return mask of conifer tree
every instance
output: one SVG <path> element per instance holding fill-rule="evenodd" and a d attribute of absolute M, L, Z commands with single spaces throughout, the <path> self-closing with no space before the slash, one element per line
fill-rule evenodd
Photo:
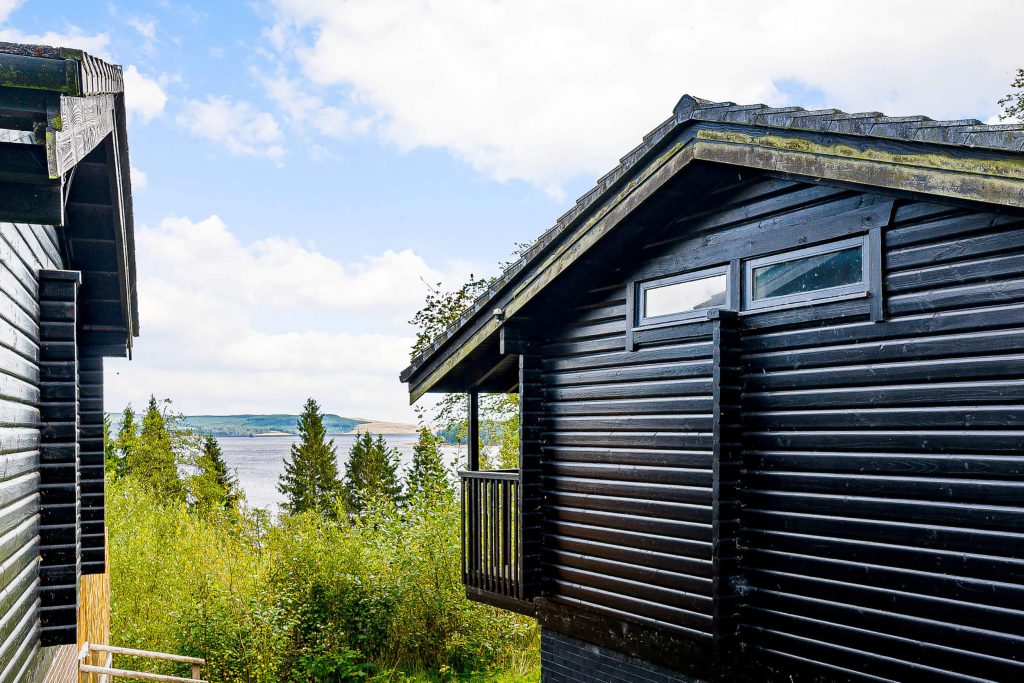
<path fill-rule="evenodd" d="M 236 477 L 228 468 L 218 441 L 211 435 L 206 435 L 202 441 L 201 450 L 196 461 L 197 473 L 192 477 L 191 486 L 195 507 L 203 511 L 218 509 L 235 510 L 243 496 Z"/>
<path fill-rule="evenodd" d="M 382 498 L 397 503 L 402 499 L 402 487 L 398 475 L 398 450 L 389 447 L 382 435 L 375 436 L 366 431 L 358 435 L 350 450 L 344 478 L 344 490 L 346 506 L 350 512 L 358 513 L 364 510 L 368 502 L 375 498 Z"/>
<path fill-rule="evenodd" d="M 406 487 L 407 493 L 410 498 L 420 495 L 431 498 L 448 488 L 447 474 L 439 447 L 439 438 L 434 435 L 425 427 L 420 427 L 418 440 L 414 446 L 411 464 L 406 477 Z"/>
<path fill-rule="evenodd" d="M 129 447 L 125 455 L 125 473 L 135 476 L 164 496 L 175 499 L 185 500 L 185 487 L 178 471 L 178 457 L 175 451 L 174 437 L 165 417 L 154 396 L 151 396 L 142 422 L 142 426 L 133 448 Z"/>
<path fill-rule="evenodd" d="M 104 468 L 106 476 L 114 479 L 119 478 L 123 475 L 124 463 L 117 445 L 117 441 L 112 432 L 112 424 L 109 415 L 104 414 L 103 423 L 104 463 Z"/>
<path fill-rule="evenodd" d="M 129 460 L 133 460 L 137 450 L 139 435 L 135 412 L 129 403 L 123 411 L 121 424 L 114 445 L 115 454 L 117 462 L 116 471 L 119 476 L 124 475 Z"/>
<path fill-rule="evenodd" d="M 285 462 L 285 470 L 278 481 L 278 490 L 288 498 L 284 506 L 288 512 L 297 513 L 316 511 L 329 515 L 334 514 L 336 496 L 341 492 L 341 483 L 339 479 L 334 441 L 326 439 L 326 431 L 320 406 L 314 399 L 308 398 L 298 422 L 298 430 L 302 442 L 292 445 L 290 458 Z"/>

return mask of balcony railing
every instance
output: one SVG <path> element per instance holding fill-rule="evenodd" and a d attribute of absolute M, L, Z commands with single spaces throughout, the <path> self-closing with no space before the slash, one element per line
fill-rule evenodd
<path fill-rule="evenodd" d="M 522 577 L 523 572 L 521 551 L 520 488 L 519 470 L 460 471 L 462 498 L 462 567 L 463 579 L 469 598 L 519 612 L 532 612 L 532 604 L 524 600 Z"/>

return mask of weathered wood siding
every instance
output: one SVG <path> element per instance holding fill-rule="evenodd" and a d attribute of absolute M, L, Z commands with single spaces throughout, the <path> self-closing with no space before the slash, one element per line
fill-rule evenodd
<path fill-rule="evenodd" d="M 40 496 L 41 516 L 40 537 L 41 641 L 43 646 L 75 644 L 81 554 L 80 541 L 78 345 L 76 330 L 78 286 L 81 278 L 77 271 L 43 270 L 40 274 L 40 391 L 41 397 Z"/>
<path fill-rule="evenodd" d="M 39 539 L 40 387 L 39 352 L 39 270 L 62 268 L 57 232 L 50 226 L 0 223 L 0 416 L 0 580 L 0 672 L 0 681 L 21 681 L 38 653 L 40 645 Z"/>
<path fill-rule="evenodd" d="M 84 346 L 80 360 L 80 442 L 81 532 L 81 570 L 83 575 L 101 575 L 107 572 L 105 530 L 103 425 L 104 408 L 103 399 L 103 357 L 95 354 L 94 348 Z"/>
<path fill-rule="evenodd" d="M 709 334 L 683 342 L 624 352 L 625 283 L 617 283 L 610 287 L 598 287 L 579 303 L 576 315 L 544 349 L 545 413 L 545 492 L 547 496 L 549 587 L 553 600 L 614 614 L 626 614 L 649 625 L 694 638 L 710 638 L 712 630 L 712 485 L 713 451 L 712 340 Z"/>
<path fill-rule="evenodd" d="M 744 641 L 757 650 L 772 651 L 784 668 L 812 661 L 850 676 L 905 680 L 976 679 L 1024 680 L 1024 336 L 1024 223 L 1018 220 L 910 202 L 899 207 L 885 237 L 887 321 L 880 323 L 840 321 L 745 333 L 743 574 L 749 586 L 744 613 Z"/>
<path fill-rule="evenodd" d="M 562 609 L 580 609 L 709 643 L 723 619 L 745 653 L 779 671 L 854 678 L 1020 680 L 1024 675 L 1024 369 L 1024 224 L 1018 219 L 829 187 L 767 178 L 740 183 L 681 209 L 667 229 L 645 233 L 645 244 L 610 267 L 594 267 L 589 289 L 565 311 L 548 311 L 547 342 L 543 347 L 543 458 L 546 534 L 545 597 Z M 712 266 L 881 228 L 885 306 L 859 299 L 739 316 L 726 356 L 715 342 L 715 321 L 673 325 L 637 334 L 636 351 L 626 351 L 627 285 L 630 279 Z M 738 420 L 722 419 L 723 408 L 738 408 Z M 723 386 L 736 400 L 722 403 Z"/>

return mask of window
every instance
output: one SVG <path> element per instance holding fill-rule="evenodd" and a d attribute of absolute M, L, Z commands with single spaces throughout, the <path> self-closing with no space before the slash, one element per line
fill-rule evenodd
<path fill-rule="evenodd" d="M 724 306 L 728 300 L 729 282 L 728 267 L 723 267 L 664 278 L 639 284 L 639 310 L 638 323 L 642 325 L 699 317 L 707 310 Z"/>
<path fill-rule="evenodd" d="M 744 307 L 749 310 L 868 292 L 869 275 L 866 236 L 852 239 L 783 253 L 747 261 L 744 270 Z"/>

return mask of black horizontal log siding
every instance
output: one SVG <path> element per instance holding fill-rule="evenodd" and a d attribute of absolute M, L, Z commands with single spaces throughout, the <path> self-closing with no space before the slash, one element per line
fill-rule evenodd
<path fill-rule="evenodd" d="M 80 348 L 81 356 L 79 361 L 80 401 L 80 444 L 81 534 L 81 574 L 102 574 L 106 569 L 104 495 L 103 406 L 103 358 L 91 347 L 86 346 Z"/>
<path fill-rule="evenodd" d="M 743 612 L 743 640 L 750 649 L 769 654 L 780 673 L 799 665 L 852 678 L 908 680 L 1024 680 L 1024 341 L 1024 298 L 1019 269 L 1008 264 L 1024 260 L 1024 221 L 919 203 L 902 203 L 884 233 L 886 321 L 811 324 L 744 332 L 744 456 L 743 571 L 749 591 Z"/>
<path fill-rule="evenodd" d="M 542 556 L 544 535 L 543 520 L 542 420 L 544 407 L 542 367 L 539 356 L 535 354 L 525 354 L 519 356 L 519 397 L 521 418 L 520 423 L 520 463 L 519 480 L 521 492 L 520 518 L 516 538 L 519 545 L 518 554 L 521 559 L 522 583 L 517 597 L 529 599 L 541 594 L 544 572 Z"/>
<path fill-rule="evenodd" d="M 39 274 L 40 324 L 40 405 L 42 422 L 41 442 L 40 487 L 41 520 L 40 535 L 41 642 L 45 646 L 77 643 L 77 615 L 80 569 L 80 510 L 78 442 L 79 436 L 78 344 L 76 334 L 77 298 L 80 275 L 77 271 L 43 270 Z"/>
<path fill-rule="evenodd" d="M 37 660 L 40 646 L 39 534 L 40 392 L 39 351 L 39 270 L 62 268 L 56 230 L 48 226 L 0 223 L 0 412 L 3 416 L 0 432 L 0 598 L 0 681 L 22 681 Z"/>
<path fill-rule="evenodd" d="M 698 644 L 734 635 L 744 662 L 760 680 L 805 673 L 814 678 L 918 680 L 1021 680 L 1024 676 L 1024 421 L 1024 223 L 1016 218 L 778 179 L 752 178 L 681 204 L 666 228 L 642 230 L 636 251 L 615 253 L 615 264 L 591 264 L 588 284 L 575 301 L 546 311 L 541 422 L 545 533 L 543 600 L 562 612 L 558 622 L 540 617 L 551 628 L 571 628 L 565 610 L 605 619 L 605 626 L 573 630 L 574 637 L 599 639 L 619 632 L 618 649 L 666 664 L 671 656 L 629 641 L 629 623 Z M 633 280 L 719 265 L 832 239 L 871 233 L 881 244 L 884 311 L 869 297 L 739 315 L 731 331 L 719 320 L 634 330 L 627 318 L 626 286 Z M 627 333 L 632 333 L 635 350 L 627 351 Z"/>
<path fill-rule="evenodd" d="M 592 290 L 544 348 L 544 445 L 548 597 L 554 602 L 579 607 L 615 617 L 622 615 L 651 627 L 710 642 L 712 627 L 713 341 L 705 324 L 691 325 L 698 335 L 684 341 L 625 351 L 625 283 L 619 282 Z"/>

